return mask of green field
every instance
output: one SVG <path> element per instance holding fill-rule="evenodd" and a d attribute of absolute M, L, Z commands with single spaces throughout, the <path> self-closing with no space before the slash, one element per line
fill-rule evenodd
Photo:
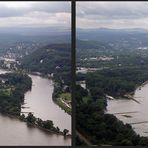
<path fill-rule="evenodd" d="M 60 93 L 60 98 L 61 98 L 66 101 L 71 101 L 71 94 L 69 93 L 62 93 L 61 95 Z"/>
<path fill-rule="evenodd" d="M 12 93 L 11 88 L 6 88 L 8 89 L 0 89 L 0 94 L 4 96 L 10 96 Z"/>
<path fill-rule="evenodd" d="M 56 99 L 56 102 L 61 108 L 65 110 L 65 112 L 67 112 L 68 114 L 71 114 L 71 108 L 68 107 L 66 104 L 69 104 L 69 102 L 71 102 L 71 94 L 70 93 L 63 93 L 59 95 L 59 97 Z M 62 99 L 65 103 L 62 102 Z M 65 104 L 66 103 L 66 104 Z"/>

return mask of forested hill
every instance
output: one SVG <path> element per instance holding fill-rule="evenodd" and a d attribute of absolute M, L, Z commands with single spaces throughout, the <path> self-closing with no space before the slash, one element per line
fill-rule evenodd
<path fill-rule="evenodd" d="M 38 49 L 29 55 L 25 56 L 21 61 L 21 68 L 36 72 L 40 72 L 44 74 L 58 73 L 62 75 L 65 78 L 63 79 L 70 79 L 71 61 L 71 48 L 70 44 L 66 44 L 66 43 L 64 44 L 51 44 L 43 47 L 39 49 Z M 68 76 L 68 78 L 65 77 Z M 64 80 L 66 81 L 68 80 Z"/>
<path fill-rule="evenodd" d="M 77 43 L 77 48 L 80 49 L 101 49 L 102 50 L 109 49 L 113 48 L 107 43 L 101 42 L 93 40 L 77 40 L 76 45 Z"/>
<path fill-rule="evenodd" d="M 81 29 L 77 28 L 77 38 L 85 40 L 93 40 L 101 42 L 104 42 L 110 44 L 113 48 L 118 49 L 118 50 L 123 48 L 125 49 L 136 48 L 148 46 L 147 38 L 148 34 L 148 30 L 143 29 L 139 28 L 129 29 L 125 28 L 121 29 L 114 29 L 106 28 L 88 29 Z"/>
<path fill-rule="evenodd" d="M 76 43 L 77 53 L 77 60 L 82 58 L 83 59 L 90 57 L 93 57 L 97 55 L 101 55 L 101 53 L 105 53 L 103 52 L 109 53 L 113 51 L 114 50 L 109 44 L 105 42 L 101 42 L 93 40 L 80 40 L 78 39 Z"/>

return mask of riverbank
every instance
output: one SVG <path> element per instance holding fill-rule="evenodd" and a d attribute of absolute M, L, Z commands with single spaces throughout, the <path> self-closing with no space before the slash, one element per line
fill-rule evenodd
<path fill-rule="evenodd" d="M 37 72 L 32 72 L 28 70 L 18 70 L 18 71 L 22 71 L 20 72 L 25 73 L 29 75 L 40 76 L 41 78 L 45 78 L 53 81 L 53 83 L 58 83 L 55 81 L 55 77 L 54 79 L 53 74 L 48 75 L 50 74 L 45 74 Z M 55 101 L 53 98 L 52 96 L 52 101 L 53 101 L 55 105 L 59 107 L 59 112 L 61 107 L 66 113 L 67 115 L 67 112 L 70 116 L 71 114 L 71 109 L 68 107 L 67 102 L 63 101 L 65 100 L 58 99 L 58 101 Z M 7 70 L 3 69 L 4 70 L 9 72 L 13 72 L 17 71 L 17 70 L 14 70 L 10 71 L 10 69 L 5 69 Z M 57 122 L 58 121 L 54 122 L 57 126 Z M 66 129 L 67 129 L 67 127 L 63 126 L 66 127 L 61 130 Z M 68 125 L 69 132 L 70 131 L 71 131 L 69 127 Z M 55 87 L 55 85 L 52 86 Z M 28 110 L 25 111 L 28 112 Z M 48 119 L 47 117 L 46 121 Z M 51 119 L 53 120 L 52 117 Z"/>
<path fill-rule="evenodd" d="M 33 123 L 27 122 L 26 118 L 20 118 L 23 116 L 18 116 L 9 114 L 7 113 L 2 113 L 4 114 L 0 113 L 3 115 L 7 116 L 11 118 L 16 119 L 22 122 L 25 122 L 26 124 L 36 128 L 40 128 L 39 129 L 44 131 L 47 132 L 59 135 L 64 136 L 66 138 L 67 137 L 71 138 L 71 134 L 63 135 L 65 134 L 61 131 L 55 131 L 48 129 L 44 128 L 40 126 L 35 123 Z"/>
<path fill-rule="evenodd" d="M 61 98 L 57 98 L 55 102 L 58 106 L 62 108 L 64 111 L 70 115 L 71 115 L 71 108 L 68 107 L 66 103 L 67 102 L 64 102 Z"/>
<path fill-rule="evenodd" d="M 136 90 L 139 89 L 140 91 L 142 86 L 143 88 L 147 83 L 148 85 L 148 80 L 146 81 L 140 85 L 136 87 L 134 91 L 124 94 L 124 96 L 122 97 L 129 99 L 130 99 L 138 103 L 140 103 L 138 100 L 134 99 L 134 95 Z"/>
<path fill-rule="evenodd" d="M 70 115 L 71 115 L 71 94 L 69 93 L 62 93 L 58 95 L 59 96 L 54 99 L 56 104 L 60 106 L 64 111 Z"/>
<path fill-rule="evenodd" d="M 0 113 L 0 135 L 1 139 L 0 140 L 0 145 L 5 146 L 44 146 L 71 146 L 71 137 L 65 137 L 61 135 L 56 134 L 46 131 L 43 130 L 28 124 L 14 117 L 14 118 L 7 115 L 4 115 Z"/>
<path fill-rule="evenodd" d="M 57 97 L 57 98 L 52 100 L 62 109 L 67 113 L 70 115 L 71 115 L 71 107 L 70 106 L 64 99 Z M 52 73 L 49 77 L 49 75 L 37 72 L 24 71 L 26 72 L 26 73 L 34 75 L 40 76 L 44 78 L 50 79 L 54 81 L 54 77 L 51 75 L 53 75 Z M 55 88 L 55 85 L 54 86 Z"/>
<path fill-rule="evenodd" d="M 64 136 L 63 132 L 61 131 L 58 132 L 54 131 L 44 128 L 41 127 L 36 124 L 30 123 L 26 121 L 23 119 L 21 119 L 21 116 L 17 116 L 6 113 L 0 113 L 1 114 L 5 116 L 7 116 L 14 119 L 19 120 L 21 122 L 25 122 L 26 124 L 39 129 L 44 131 L 47 132 L 55 134 L 60 135 L 62 136 L 71 138 L 71 134 L 66 134 L 68 135 Z"/>
<path fill-rule="evenodd" d="M 129 99 L 134 101 L 138 103 L 140 103 L 138 100 L 134 99 L 134 95 L 136 90 L 138 89 L 142 89 L 140 88 L 142 87 L 148 83 L 148 81 L 145 81 L 145 82 L 141 84 L 141 85 L 136 87 L 135 90 L 124 94 L 125 95 L 119 96 L 110 96 L 106 94 L 106 98 L 110 100 L 121 99 Z"/>
<path fill-rule="evenodd" d="M 28 123 L 24 115 L 24 118 L 21 114 L 21 110 L 18 111 L 17 109 L 17 114 L 15 114 L 15 109 L 12 113 L 6 110 L 5 112 L 4 109 L 0 112 L 3 113 L 8 116 L 8 115 L 12 117 L 15 117 L 22 120 L 23 121 L 27 122 Z M 43 130 L 45 130 L 51 133 L 51 132 L 54 133 L 61 135 L 65 135 L 64 132 L 65 131 L 61 132 L 63 131 L 60 131 L 59 127 L 58 130 L 56 127 L 52 126 L 52 128 L 50 128 L 54 130 L 51 130 L 49 128 L 47 129 L 42 127 L 36 124 L 38 123 L 36 122 L 34 124 L 31 124 Z M 20 109 L 22 105 L 24 102 L 24 95 L 26 91 L 25 92 L 20 90 L 18 91 L 20 92 L 22 97 L 21 96 L 21 101 L 17 106 L 15 105 L 14 107 L 12 105 L 12 110 L 16 106 L 18 108 Z M 16 81 L 17 83 L 18 81 L 16 79 L 16 75 L 12 74 L 14 73 L 13 72 L 8 74 L 13 76 L 14 75 Z M 41 121 L 44 125 L 46 122 L 47 121 L 42 121 L 41 119 Z M 7 106 L 10 106 L 10 104 L 9 102 Z M 34 118 L 36 117 L 33 118 L 37 120 L 36 121 L 37 121 L 38 118 Z M 69 133 L 68 136 L 71 136 Z M 4 73 L 3 76 L 5 76 Z M 14 100 L 12 99 L 11 99 L 12 101 Z M 8 75 L 7 73 L 6 76 Z M 24 87 L 24 82 L 23 85 Z M 17 98 L 19 99 L 18 96 Z M 46 120 L 49 121 L 51 120 Z M 20 80 L 19 78 L 18 80 Z M 5 74 L 5 71 L 4 72 Z M 21 83 L 20 84 L 21 86 Z M 16 93 L 15 94 L 16 96 Z"/>
<path fill-rule="evenodd" d="M 140 104 L 140 102 L 134 98 L 135 91 L 138 89 L 141 90 L 141 87 L 144 87 L 147 83 L 148 85 L 148 80 L 146 81 L 140 85 L 135 88 L 135 90 L 124 94 L 125 95 L 119 96 L 118 95 L 117 99 L 129 99 L 134 101 Z M 114 97 L 112 98 L 116 99 L 116 97 Z"/>
<path fill-rule="evenodd" d="M 68 134 L 64 136 L 63 132 L 59 131 L 61 132 L 57 132 L 44 128 L 43 128 L 35 124 L 27 123 L 27 124 L 40 129 L 47 132 L 59 135 L 66 137 L 64 138 L 69 138 L 67 137 L 71 138 L 71 134 Z"/>
<path fill-rule="evenodd" d="M 130 124 L 135 132 L 141 136 L 146 137 L 148 137 L 148 123 L 147 112 L 148 114 L 147 105 L 148 85 L 147 81 L 146 81 L 136 89 L 134 94 L 135 95 L 131 96 L 139 102 L 134 101 L 130 101 L 132 100 L 132 98 L 122 99 L 124 98 L 113 100 L 108 100 L 107 111 L 106 113 L 115 115 L 118 119 L 122 121 L 126 124 Z"/>

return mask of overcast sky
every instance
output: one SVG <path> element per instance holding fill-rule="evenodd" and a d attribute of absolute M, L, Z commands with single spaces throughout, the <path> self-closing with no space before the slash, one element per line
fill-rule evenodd
<path fill-rule="evenodd" d="M 77 26 L 77 28 L 99 28 L 103 27 L 108 28 L 113 28 L 117 29 L 122 28 L 141 28 L 148 29 L 148 2 L 103 2 L 96 2 L 90 1 L 92 2 L 77 2 L 76 8 L 77 18 L 77 22 L 76 20 Z"/>
<path fill-rule="evenodd" d="M 71 14 L 70 10 L 71 10 L 70 2 L 27 2 L 17 2 L 13 1 L 15 2 L 0 2 L 0 27 L 51 27 L 49 26 L 55 27 L 59 27 L 70 28 Z"/>

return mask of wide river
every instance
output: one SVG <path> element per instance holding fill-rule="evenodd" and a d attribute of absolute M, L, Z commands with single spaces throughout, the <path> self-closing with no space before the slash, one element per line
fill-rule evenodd
<path fill-rule="evenodd" d="M 71 117 L 66 113 L 52 101 L 53 84 L 52 80 L 33 75 L 29 75 L 32 79 L 33 84 L 32 87 L 31 91 L 28 91 L 25 95 L 25 105 L 22 105 L 29 108 L 23 108 L 22 111 L 25 112 L 32 111 L 35 116 L 40 118 L 44 120 L 52 120 L 55 126 L 57 126 L 62 130 L 65 128 L 69 130 L 71 133 Z M 5 116 L 4 116 L 0 114 L 0 145 L 35 145 L 58 146 L 67 146 L 71 145 L 71 138 L 66 138 L 66 140 L 63 136 L 55 134 L 51 134 L 51 133 L 40 130 L 40 129 L 28 126 L 25 122 L 22 122 L 16 119 Z M 7 72 L 3 70 L 0 70 L 0 74 L 5 73 Z"/>
<path fill-rule="evenodd" d="M 136 101 L 126 99 L 112 100 L 108 100 L 107 113 L 109 113 L 114 114 L 117 118 L 121 120 L 125 123 L 127 123 L 131 124 L 133 128 L 136 132 L 142 136 L 144 136 L 148 137 L 148 84 L 147 84 L 142 87 L 140 88 L 142 89 L 137 88 L 134 95 L 134 99 L 135 99 L 140 102 L 139 103 L 135 102 Z"/>

